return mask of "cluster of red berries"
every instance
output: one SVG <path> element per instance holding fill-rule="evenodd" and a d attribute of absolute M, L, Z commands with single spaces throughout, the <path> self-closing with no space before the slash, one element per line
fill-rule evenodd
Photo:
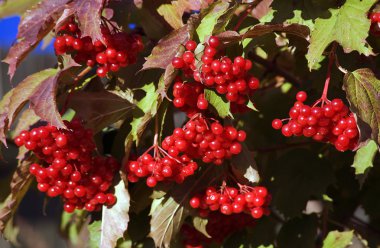
<path fill-rule="evenodd" d="M 85 64 L 91 67 L 98 65 L 97 71 L 98 77 L 105 77 L 109 71 L 116 72 L 122 67 L 125 67 L 136 62 L 138 52 L 142 51 L 144 47 L 140 36 L 136 34 L 130 34 L 123 32 L 115 32 L 113 33 L 104 25 L 101 30 L 105 41 L 105 45 L 100 41 L 92 41 L 91 37 L 81 37 L 81 33 L 76 23 L 72 20 L 66 24 L 58 31 L 56 39 L 54 43 L 54 47 L 57 55 L 68 53 L 73 54 L 76 62 L 80 64 Z"/>
<path fill-rule="evenodd" d="M 240 142 L 243 142 L 246 138 L 246 133 L 243 131 L 239 131 L 231 126 L 222 126 L 219 122 L 215 121 L 209 125 L 206 119 L 202 115 L 198 114 L 193 116 L 185 125 L 184 128 L 177 128 L 174 130 L 172 135 L 165 138 L 162 143 L 162 147 L 167 151 L 169 155 L 176 157 L 180 153 L 185 154 L 192 158 L 199 158 L 206 163 L 213 163 L 217 165 L 222 164 L 224 160 L 240 153 L 242 149 Z"/>
<path fill-rule="evenodd" d="M 192 226 L 185 223 L 181 228 L 182 239 L 185 247 L 203 247 L 203 245 L 207 245 L 214 242 L 220 244 L 227 238 L 232 234 L 241 230 L 247 227 L 253 227 L 255 224 L 255 220 L 251 218 L 247 218 L 249 215 L 242 213 L 228 216 L 221 214 L 218 212 L 214 212 L 209 214 L 207 218 L 208 222 L 207 221 L 206 229 L 207 233 L 212 237 L 210 238 L 206 237 L 206 236 L 198 231 Z"/>
<path fill-rule="evenodd" d="M 208 44 L 204 47 L 204 52 L 201 58 L 201 62 L 196 61 L 196 57 L 194 53 L 197 46 L 196 41 L 188 41 L 185 45 L 186 50 L 181 57 L 174 57 L 172 61 L 173 68 L 182 69 L 185 77 L 192 78 L 197 82 L 202 84 L 206 87 L 215 89 L 219 94 L 224 95 L 228 101 L 232 103 L 231 108 L 232 112 L 243 112 L 247 110 L 246 105 L 252 92 L 259 88 L 259 80 L 248 73 L 252 66 L 252 62 L 240 56 L 237 57 L 232 60 L 221 53 L 224 51 L 218 51 L 220 48 L 220 42 L 218 38 L 212 35 L 208 40 Z M 202 63 L 203 64 L 199 67 L 198 63 Z"/>
<path fill-rule="evenodd" d="M 283 125 L 283 121 L 279 119 L 274 119 L 271 126 L 275 129 L 281 129 L 283 135 L 289 137 L 293 135 L 298 136 L 312 137 L 314 140 L 322 142 L 328 142 L 334 144 L 337 150 L 341 151 L 352 150 L 357 146 L 359 132 L 357 126 L 356 121 L 349 109 L 341 99 L 326 100 L 326 101 L 319 100 L 311 107 L 303 103 L 307 100 L 307 94 L 301 90 L 296 96 L 297 100 L 289 112 L 289 120 L 287 124 Z M 322 102 L 321 106 L 317 105 Z"/>
<path fill-rule="evenodd" d="M 174 181 L 178 183 L 182 183 L 186 177 L 193 175 L 198 168 L 197 163 L 191 160 L 187 155 L 178 156 L 172 156 L 167 154 L 162 148 L 158 147 L 152 147 L 155 148 L 155 155 L 153 158 L 148 152 L 151 150 L 147 150 L 143 155 L 139 157 L 135 160 L 128 161 L 126 165 L 126 170 L 128 173 L 128 180 L 131 182 L 137 182 L 141 178 L 146 178 L 146 183 L 148 187 L 156 187 L 157 182 L 164 181 Z"/>
<path fill-rule="evenodd" d="M 59 130 L 55 127 L 49 125 L 35 128 L 30 131 L 23 130 L 15 139 L 16 146 L 22 146 L 31 151 L 41 160 L 41 164 L 32 164 L 29 169 L 30 173 L 36 177 L 38 189 L 42 192 L 46 192 L 49 197 L 54 197 L 61 196 L 64 202 L 64 210 L 68 212 L 73 212 L 75 208 L 90 211 L 100 210 L 102 205 L 111 206 L 116 203 L 116 198 L 109 190 L 116 172 L 119 166 L 118 162 L 114 158 L 108 157 L 94 156 L 93 153 L 96 147 L 93 141 L 93 135 L 92 131 L 83 127 L 80 121 L 74 120 L 71 122 L 65 122 L 69 130 Z"/>
<path fill-rule="evenodd" d="M 370 30 L 372 34 L 376 36 L 380 36 L 380 25 L 379 27 L 380 21 L 380 12 L 373 12 L 369 14 L 369 17 L 371 21 L 371 25 Z"/>
<path fill-rule="evenodd" d="M 204 86 L 196 82 L 183 82 L 179 77 L 174 84 L 173 89 L 173 94 L 174 98 L 173 101 L 173 105 L 181 110 L 181 111 L 186 112 L 189 117 L 191 117 L 197 113 L 204 111 L 208 109 L 208 102 L 205 98 L 204 93 Z"/>
<path fill-rule="evenodd" d="M 265 187 L 252 187 L 245 185 L 239 185 L 239 189 L 234 187 L 228 187 L 224 183 L 219 190 L 211 186 L 206 189 L 206 191 L 201 194 L 197 195 L 190 199 L 190 206 L 193 208 L 200 209 L 199 215 L 207 217 L 210 211 L 220 211 L 223 215 L 239 214 L 245 212 L 250 213 L 254 219 L 258 219 L 264 215 L 269 215 L 269 210 L 267 207 L 271 201 L 271 197 Z"/>

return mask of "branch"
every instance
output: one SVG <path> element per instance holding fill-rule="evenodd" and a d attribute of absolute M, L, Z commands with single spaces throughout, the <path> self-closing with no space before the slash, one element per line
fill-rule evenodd
<path fill-rule="evenodd" d="M 260 64 L 268 69 L 268 70 L 273 72 L 283 77 L 289 82 L 294 85 L 294 86 L 299 87 L 302 85 L 302 82 L 296 77 L 285 70 L 281 68 L 275 63 L 267 60 L 259 56 L 252 52 L 249 52 L 248 54 L 248 58 L 259 64 Z"/>

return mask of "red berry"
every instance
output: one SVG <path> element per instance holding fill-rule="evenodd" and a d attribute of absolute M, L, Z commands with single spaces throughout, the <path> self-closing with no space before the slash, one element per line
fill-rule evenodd
<path fill-rule="evenodd" d="M 208 41 L 209 46 L 214 47 L 212 48 L 217 48 L 220 44 L 220 42 L 218 38 L 214 36 L 211 36 Z"/>
<path fill-rule="evenodd" d="M 190 51 L 194 51 L 196 49 L 197 45 L 195 41 L 192 40 L 188 40 L 190 41 L 187 41 L 185 45 L 186 49 Z"/>
<path fill-rule="evenodd" d="M 172 61 L 172 64 L 174 68 L 179 69 L 183 68 L 185 64 L 184 65 L 184 61 L 183 59 L 178 57 L 174 57 Z"/>
<path fill-rule="evenodd" d="M 283 124 L 281 120 L 279 119 L 274 119 L 272 122 L 272 126 L 273 128 L 278 130 L 282 128 Z"/>
<path fill-rule="evenodd" d="M 301 102 L 305 102 L 307 99 L 307 93 L 305 91 L 301 91 L 297 93 L 296 97 L 297 101 Z"/>

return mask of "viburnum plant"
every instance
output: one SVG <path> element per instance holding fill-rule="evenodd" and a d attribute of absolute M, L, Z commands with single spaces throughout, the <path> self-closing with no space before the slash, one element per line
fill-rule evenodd
<path fill-rule="evenodd" d="M 70 247 L 304 247 L 376 247 L 380 245 L 379 183 L 380 175 L 378 152 L 380 139 L 380 84 L 378 67 L 380 8 L 374 0 L 318 1 L 298 1 L 248 0 L 244 1 L 140 0 L 41 0 L 37 4 L 33 1 L 0 1 L 0 17 L 24 10 L 19 26 L 17 38 L 3 61 L 9 65 L 8 73 L 11 80 L 20 64 L 40 42 L 52 36 L 58 66 L 30 74 L 3 96 L 0 105 L 0 139 L 5 149 L 18 149 L 18 163 L 10 182 L 10 188 L 1 190 L 8 194 L 2 201 L 0 212 L 0 230 L 9 241 L 16 242 L 17 232 L 13 220 L 18 208 L 27 192 L 36 191 L 45 197 L 46 204 L 35 202 L 41 210 L 49 207 L 49 200 L 57 197 L 61 203 L 62 231 Z"/>

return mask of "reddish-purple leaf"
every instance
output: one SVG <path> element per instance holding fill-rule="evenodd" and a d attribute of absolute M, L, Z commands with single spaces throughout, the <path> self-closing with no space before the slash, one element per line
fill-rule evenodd
<path fill-rule="evenodd" d="M 246 38 L 253 38 L 265 35 L 270 33 L 277 32 L 283 32 L 297 36 L 309 40 L 310 31 L 308 27 L 303 25 L 297 24 L 259 24 L 254 26 L 249 30 L 245 33 L 241 35 L 234 31 L 228 31 L 221 33 L 217 35 L 223 43 L 229 43 L 238 42 Z"/>
<path fill-rule="evenodd" d="M 190 39 L 193 32 L 195 26 L 198 21 L 198 18 L 191 18 L 186 25 L 179 29 L 173 31 L 169 34 L 160 40 L 156 46 L 154 47 L 150 56 L 146 58 L 146 61 L 143 66 L 143 70 L 153 68 L 158 68 L 165 69 L 171 62 L 173 58 L 179 51 L 179 50 L 184 43 Z"/>
<path fill-rule="evenodd" d="M 297 24 L 270 24 L 266 25 L 264 24 L 260 24 L 255 26 L 244 34 L 242 38 L 253 38 L 274 32 L 283 32 L 298 36 L 307 40 L 309 39 L 310 31 L 308 27 L 303 25 Z"/>
<path fill-rule="evenodd" d="M 67 72 L 71 67 L 59 71 L 56 69 L 47 69 L 31 75 L 26 78 L 7 94 L 0 104 L 2 106 L 0 114 L 0 139 L 5 145 L 5 134 L 6 132 L 12 124 L 16 116 L 29 100 L 30 104 L 30 108 L 42 119 L 59 128 L 66 128 L 59 113 L 56 104 L 56 90 L 61 77 L 66 76 Z"/>
<path fill-rule="evenodd" d="M 53 29 L 55 21 L 58 19 L 64 9 L 65 5 L 69 0 L 57 0 L 53 1 L 45 0 L 35 6 L 24 15 L 19 25 L 19 29 L 17 37 L 18 42 L 12 46 L 7 56 L 3 61 L 9 64 L 9 68 L 8 73 L 11 79 L 13 78 L 15 72 L 17 67 L 23 59 L 27 56 L 29 52 L 33 50 L 42 39 Z"/>
<path fill-rule="evenodd" d="M 104 39 L 101 30 L 101 15 L 104 5 L 104 0 L 75 0 L 69 4 L 69 10 L 70 8 L 75 11 L 77 20 L 78 20 L 79 28 L 82 32 L 82 36 L 90 36 L 93 41 L 98 40 L 104 43 Z"/>

